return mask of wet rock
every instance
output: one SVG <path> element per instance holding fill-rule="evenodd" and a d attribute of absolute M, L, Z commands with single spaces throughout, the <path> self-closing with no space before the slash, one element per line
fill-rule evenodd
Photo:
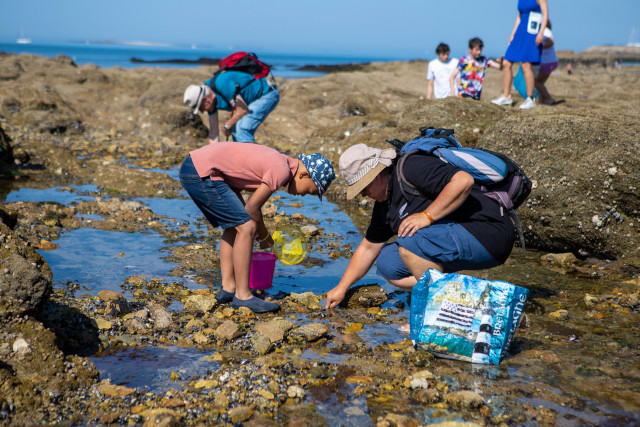
<path fill-rule="evenodd" d="M 163 331 L 175 329 L 176 327 L 171 314 L 164 307 L 159 304 L 153 303 L 148 303 L 147 308 L 151 316 L 154 321 L 154 329 L 158 331 Z"/>
<path fill-rule="evenodd" d="M 467 408 L 478 408 L 484 404 L 484 400 L 482 396 L 475 392 L 467 390 L 458 391 L 449 393 L 444 396 L 444 401 L 449 404 L 453 406 Z"/>
<path fill-rule="evenodd" d="M 430 427 L 483 427 L 484 425 L 485 424 L 480 424 L 473 422 L 450 421 L 445 421 L 445 422 L 430 424 Z"/>
<path fill-rule="evenodd" d="M 205 324 L 203 320 L 201 319 L 194 318 L 194 319 L 189 320 L 187 324 L 185 325 L 185 329 L 190 330 L 196 329 L 198 330 L 203 328 Z"/>
<path fill-rule="evenodd" d="M 100 420 L 102 424 L 107 425 L 116 423 L 119 419 L 121 414 L 117 413 L 107 413 L 109 414 L 105 414 L 101 415 Z"/>
<path fill-rule="evenodd" d="M 254 330 L 258 332 L 270 340 L 271 343 L 276 343 L 284 339 L 285 334 L 292 329 L 296 327 L 294 323 L 288 320 L 283 318 L 277 317 L 268 322 L 258 323 L 255 325 Z"/>
<path fill-rule="evenodd" d="M 156 409 L 151 409 L 141 412 L 141 414 L 145 421 L 142 427 L 178 427 L 182 425 L 178 420 L 176 416 L 177 415 L 175 411 L 170 409 L 164 408 L 158 408 Z"/>
<path fill-rule="evenodd" d="M 146 320 L 149 316 L 149 311 L 145 308 L 131 313 L 126 314 L 123 318 L 123 320 L 134 319 L 142 320 L 142 321 Z"/>
<path fill-rule="evenodd" d="M 345 331 L 348 332 L 353 332 L 351 333 L 360 332 L 362 329 L 362 324 L 357 322 L 356 322 L 348 324 L 345 328 Z"/>
<path fill-rule="evenodd" d="M 255 332 L 251 338 L 251 342 L 253 350 L 259 354 L 263 355 L 269 352 L 273 348 L 271 341 L 266 337 L 258 332 Z"/>
<path fill-rule="evenodd" d="M 0 175 L 3 171 L 3 169 L 8 169 L 8 165 L 10 165 L 14 163 L 13 150 L 11 144 L 11 140 L 0 125 L 0 161 L 5 163 L 4 165 L 0 164 Z"/>
<path fill-rule="evenodd" d="M 361 375 L 354 375 L 347 377 L 345 380 L 346 383 L 355 384 L 372 384 L 374 380 L 371 376 Z"/>
<path fill-rule="evenodd" d="M 544 262 L 549 262 L 561 266 L 573 264 L 577 262 L 578 260 L 573 253 L 569 253 L 549 254 L 543 255 L 540 259 Z"/>
<path fill-rule="evenodd" d="M 229 416 L 231 420 L 234 424 L 243 422 L 249 419 L 253 414 L 253 410 L 248 406 L 237 406 L 239 407 L 232 408 L 229 412 Z"/>
<path fill-rule="evenodd" d="M 0 223 L 3 223 L 0 226 L 0 233 L 3 237 L 2 240 L 5 240 L 8 236 L 12 234 L 11 231 L 15 229 L 18 219 L 18 212 L 6 211 L 0 208 Z"/>
<path fill-rule="evenodd" d="M 12 348 L 15 353 L 21 354 L 25 354 L 30 352 L 30 347 L 28 343 L 25 339 L 21 338 L 17 338 L 14 342 L 13 341 Z"/>
<path fill-rule="evenodd" d="M 60 245 L 54 243 L 44 239 L 41 239 L 39 246 L 39 249 L 46 251 L 50 251 L 56 249 L 60 247 Z"/>
<path fill-rule="evenodd" d="M 325 379 L 330 377 L 334 371 L 332 367 L 324 363 L 318 363 L 310 368 L 309 374 L 312 378 L 317 379 Z"/>
<path fill-rule="evenodd" d="M 418 389 L 414 395 L 413 398 L 418 401 L 422 403 L 434 403 L 440 401 L 440 394 L 438 390 L 432 388 L 428 389 Z"/>
<path fill-rule="evenodd" d="M 98 298 L 99 298 L 103 301 L 116 301 L 123 300 L 125 299 L 123 295 L 117 292 L 110 290 L 101 290 L 103 291 L 98 292 Z"/>
<path fill-rule="evenodd" d="M 568 317 L 568 311 L 566 310 L 562 309 L 550 313 L 547 315 L 551 318 L 555 320 L 560 320 L 562 321 L 567 319 Z"/>
<path fill-rule="evenodd" d="M 232 340 L 241 336 L 244 334 L 243 328 L 231 320 L 228 320 L 223 323 L 216 329 L 214 334 L 217 339 L 228 341 L 228 340 Z"/>
<path fill-rule="evenodd" d="M 276 215 L 278 209 L 276 205 L 272 203 L 268 202 L 263 206 L 262 210 L 262 214 L 265 216 L 270 217 Z"/>
<path fill-rule="evenodd" d="M 264 389 L 260 389 L 257 394 L 261 397 L 267 400 L 272 400 L 276 397 L 275 396 L 273 393 L 268 390 Z"/>
<path fill-rule="evenodd" d="M 357 333 L 353 332 L 347 332 L 345 333 L 340 335 L 339 337 L 342 343 L 343 344 L 348 346 L 357 345 L 361 344 L 365 342 Z"/>
<path fill-rule="evenodd" d="M 49 296 L 52 290 L 51 281 L 31 262 L 17 253 L 13 253 L 0 259 L 0 319 L 15 316 L 19 316 L 29 312 L 38 312 Z M 2 255 L 2 248 L 0 248 L 0 255 Z"/>
<path fill-rule="evenodd" d="M 316 226 L 312 225 L 305 225 L 300 228 L 301 232 L 307 236 L 308 237 L 314 236 L 318 234 L 319 234 L 320 231 Z"/>
<path fill-rule="evenodd" d="M 319 299 L 315 295 L 313 292 L 307 292 L 303 293 L 291 293 L 290 297 L 293 301 L 306 307 L 312 310 L 321 310 L 322 308 L 319 303 Z"/>
<path fill-rule="evenodd" d="M 561 359 L 554 353 L 549 351 L 537 350 L 528 350 L 523 352 L 519 355 L 525 359 L 532 358 L 541 360 L 544 364 L 548 364 L 561 362 Z"/>
<path fill-rule="evenodd" d="M 210 342 L 209 338 L 205 333 L 201 332 L 197 332 L 193 337 L 193 341 L 198 344 L 202 345 L 206 345 Z"/>
<path fill-rule="evenodd" d="M 113 327 L 113 323 L 105 319 L 101 318 L 94 319 L 96 326 L 99 330 L 109 330 Z"/>
<path fill-rule="evenodd" d="M 365 414 L 364 410 L 361 407 L 357 406 L 347 406 L 349 407 L 345 407 L 343 411 L 348 415 L 351 416 L 364 416 Z"/>
<path fill-rule="evenodd" d="M 413 374 L 408 378 L 409 387 L 412 389 L 429 389 L 429 384 L 428 380 L 434 378 L 434 374 L 427 370 L 423 370 Z"/>
<path fill-rule="evenodd" d="M 407 360 L 411 363 L 416 367 L 425 367 L 429 366 L 431 362 L 435 359 L 435 356 L 431 353 L 425 350 L 417 350 L 407 356 Z"/>
<path fill-rule="evenodd" d="M 196 295 L 198 294 L 189 296 L 184 304 L 184 309 L 192 313 L 207 313 L 212 311 L 217 305 L 217 301 L 213 295 Z"/>
<path fill-rule="evenodd" d="M 197 389 L 204 388 L 213 388 L 218 386 L 220 381 L 216 380 L 200 380 L 195 383 L 194 387 Z"/>
<path fill-rule="evenodd" d="M 388 300 L 386 292 L 378 285 L 360 285 L 352 288 L 348 290 L 343 301 L 340 305 L 344 307 L 353 308 L 367 308 L 381 305 Z"/>
<path fill-rule="evenodd" d="M 112 384 L 107 380 L 103 380 L 97 387 L 97 391 L 103 395 L 112 398 L 119 398 L 128 396 L 135 393 L 135 389 L 124 386 L 116 385 Z"/>
<path fill-rule="evenodd" d="M 592 306 L 599 303 L 600 301 L 600 299 L 590 294 L 585 294 L 584 298 L 583 299 L 586 305 L 588 306 Z"/>
<path fill-rule="evenodd" d="M 123 299 L 108 300 L 105 308 L 105 314 L 108 316 L 119 317 L 132 312 L 135 308 L 134 305 Z M 113 295 L 115 297 L 117 296 Z"/>
<path fill-rule="evenodd" d="M 399 414 L 388 414 L 383 417 L 379 417 L 376 424 L 376 427 L 418 427 L 422 424 L 417 420 L 408 416 Z"/>
<path fill-rule="evenodd" d="M 292 385 L 287 388 L 287 395 L 291 398 L 296 398 L 300 399 L 304 398 L 305 394 L 305 392 L 303 388 L 297 385 Z"/>
<path fill-rule="evenodd" d="M 173 397 L 175 398 L 170 398 L 163 402 L 163 406 L 166 408 L 178 408 L 183 407 L 185 406 L 185 402 L 184 400 L 177 397 Z"/>
<path fill-rule="evenodd" d="M 487 130 L 481 141 L 484 148 L 503 153 L 517 162 L 537 185 L 525 204 L 517 212 L 524 228 L 527 245 L 555 252 L 570 252 L 610 259 L 621 256 L 637 258 L 640 254 L 640 230 L 614 218 L 611 208 L 615 208 L 621 219 L 637 214 L 640 206 L 637 190 L 640 186 L 640 176 L 634 172 L 640 169 L 640 155 L 637 141 L 638 117 L 628 115 L 620 110 L 605 118 L 593 109 L 586 108 L 581 111 L 569 111 L 559 114 L 542 114 L 525 121 L 512 115 L 503 119 Z M 614 177 L 609 172 L 613 166 L 617 169 Z"/>
<path fill-rule="evenodd" d="M 310 324 L 307 324 L 294 329 L 290 332 L 290 336 L 296 338 L 300 338 L 309 341 L 314 341 L 322 337 L 328 333 L 331 328 L 327 325 L 322 323 L 314 323 Z"/>

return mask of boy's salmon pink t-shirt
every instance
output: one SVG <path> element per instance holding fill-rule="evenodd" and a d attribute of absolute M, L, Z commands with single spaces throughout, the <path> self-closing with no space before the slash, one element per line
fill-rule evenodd
<path fill-rule="evenodd" d="M 216 142 L 190 152 L 194 166 L 201 178 L 208 177 L 215 181 L 223 181 L 233 188 L 241 190 L 254 190 L 264 183 L 274 192 L 279 188 L 288 184 L 295 174 L 298 167 L 298 160 L 285 155 L 272 148 L 251 143 L 227 142 Z"/>

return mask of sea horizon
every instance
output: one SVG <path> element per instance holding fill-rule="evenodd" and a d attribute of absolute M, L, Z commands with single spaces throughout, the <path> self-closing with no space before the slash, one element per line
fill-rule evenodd
<path fill-rule="evenodd" d="M 68 56 L 78 65 L 93 64 L 102 68 L 122 67 L 127 69 L 142 67 L 181 68 L 191 68 L 210 65 L 196 62 L 200 59 L 220 59 L 239 49 L 219 49 L 207 47 L 189 46 L 139 41 L 120 42 L 110 41 L 94 42 L 21 43 L 13 42 L 0 42 L 0 52 L 12 54 L 32 54 L 48 57 L 63 55 Z M 425 58 L 412 58 L 400 56 L 389 56 L 334 54 L 314 54 L 286 53 L 275 51 L 253 51 L 263 61 L 272 66 L 272 72 L 276 77 L 295 78 L 322 76 L 325 72 L 298 70 L 307 65 L 316 66 L 350 64 L 364 64 L 374 62 L 406 61 Z M 162 62 L 155 61 L 190 61 L 186 63 Z M 142 62 L 132 62 L 133 57 Z"/>

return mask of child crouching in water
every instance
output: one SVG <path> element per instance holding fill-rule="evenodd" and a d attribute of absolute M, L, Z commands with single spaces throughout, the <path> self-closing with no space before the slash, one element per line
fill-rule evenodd
<path fill-rule="evenodd" d="M 260 145 L 235 142 L 218 142 L 190 152 L 181 167 L 179 174 L 182 185 L 210 223 L 224 229 L 220 246 L 220 256 L 222 279 L 222 288 L 215 297 L 221 303 L 230 303 L 233 308 L 247 307 L 257 313 L 277 311 L 280 307 L 277 303 L 265 301 L 254 296 L 249 287 L 249 279 L 253 241 L 258 239 L 261 250 L 273 246 L 273 241 L 264 223 L 261 209 L 263 205 L 278 188 L 285 187 L 288 193 L 294 195 L 318 195 L 321 200 L 335 176 L 331 163 L 320 153 L 301 155 L 296 159 L 285 155 L 272 148 Z M 243 189 L 253 193 L 246 204 L 240 193 Z"/>

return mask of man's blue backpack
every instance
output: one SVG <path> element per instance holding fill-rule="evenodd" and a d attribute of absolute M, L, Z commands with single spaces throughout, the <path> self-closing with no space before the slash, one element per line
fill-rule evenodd
<path fill-rule="evenodd" d="M 506 211 L 513 220 L 518 231 L 523 252 L 525 251 L 524 237 L 519 219 L 515 211 L 528 197 L 531 191 L 532 183 L 523 170 L 514 162 L 503 154 L 483 149 L 463 148 L 453 135 L 454 129 L 438 129 L 431 127 L 422 127 L 420 136 L 406 143 L 397 139 L 386 140 L 399 150 L 399 158 L 397 162 L 396 173 L 400 189 L 405 196 L 410 195 L 416 196 L 421 195 L 419 190 L 405 179 L 404 164 L 408 156 L 418 151 L 423 151 L 470 174 L 474 179 L 477 187 L 488 197 L 494 199 L 500 206 L 502 212 Z"/>

